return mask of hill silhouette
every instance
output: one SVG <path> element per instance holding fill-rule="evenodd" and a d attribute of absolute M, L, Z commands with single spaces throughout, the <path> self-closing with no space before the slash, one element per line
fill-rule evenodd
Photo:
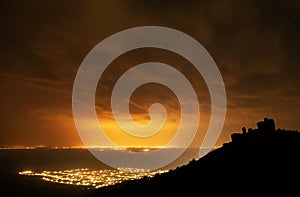
<path fill-rule="evenodd" d="M 264 118 L 264 121 L 257 123 L 258 129 L 249 129 L 243 128 L 241 133 L 236 133 L 232 134 L 232 141 L 213 151 L 197 161 L 193 160 L 188 164 L 152 178 L 145 178 L 132 181 L 128 181 L 112 186 L 101 188 L 91 195 L 98 196 L 198 196 L 300 196 L 299 180 L 300 176 L 300 163 L 299 159 L 300 153 L 300 133 L 297 131 L 275 129 L 275 123 L 273 119 Z"/>

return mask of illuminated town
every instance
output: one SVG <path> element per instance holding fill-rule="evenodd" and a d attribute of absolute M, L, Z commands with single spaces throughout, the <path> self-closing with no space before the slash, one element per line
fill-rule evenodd
<path fill-rule="evenodd" d="M 77 169 L 54 171 L 50 171 L 34 172 L 30 170 L 19 172 L 20 175 L 42 177 L 42 180 L 57 183 L 75 185 L 81 186 L 85 186 L 88 188 L 98 188 L 111 185 L 122 182 L 128 180 L 140 179 L 145 176 L 149 177 L 153 177 L 155 174 L 159 174 L 167 172 L 166 170 L 152 171 L 145 170 L 141 169 L 130 169 L 132 168 L 126 169 L 121 168 L 114 170 L 91 170 L 87 168 Z"/>

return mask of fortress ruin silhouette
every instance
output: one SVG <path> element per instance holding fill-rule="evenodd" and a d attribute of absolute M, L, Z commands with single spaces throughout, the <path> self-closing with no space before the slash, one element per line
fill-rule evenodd
<path fill-rule="evenodd" d="M 245 127 L 242 128 L 242 133 L 233 133 L 231 136 L 232 143 L 233 142 L 239 142 L 244 140 L 247 135 L 253 135 L 257 134 L 264 135 L 272 135 L 272 133 L 274 133 L 276 129 L 275 127 L 275 123 L 274 119 L 270 119 L 266 117 L 263 121 L 257 122 L 257 127 L 256 129 L 250 128 L 248 129 L 248 133 Z"/>

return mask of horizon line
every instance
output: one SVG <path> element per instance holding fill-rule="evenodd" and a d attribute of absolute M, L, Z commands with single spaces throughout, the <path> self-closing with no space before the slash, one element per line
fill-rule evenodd
<path fill-rule="evenodd" d="M 223 146 L 215 146 L 211 148 L 207 148 L 203 147 L 204 148 L 198 147 L 187 147 L 189 148 L 176 146 L 171 147 L 151 146 L 128 146 L 116 147 L 118 148 L 111 146 L 48 146 L 44 145 L 28 146 L 18 145 L 14 145 L 12 146 L 6 146 L 0 147 L 0 150 L 17 150 L 24 149 L 28 150 L 33 149 L 87 149 L 85 150 L 92 149 L 108 149 L 113 150 L 140 149 L 164 149 L 162 148 L 171 149 L 178 148 L 195 149 L 193 148 L 202 149 L 216 149 L 221 147 Z"/>

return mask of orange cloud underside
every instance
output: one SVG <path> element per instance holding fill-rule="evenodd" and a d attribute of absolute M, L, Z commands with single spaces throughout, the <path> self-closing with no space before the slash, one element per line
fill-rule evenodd
<path fill-rule="evenodd" d="M 125 147 L 146 147 L 150 146 L 159 147 L 164 146 L 171 141 L 171 140 L 175 135 L 177 131 L 179 125 L 179 121 L 168 122 L 168 120 L 166 123 L 159 132 L 152 136 L 144 138 L 142 137 L 137 137 L 129 134 L 125 132 L 118 126 L 114 120 L 106 120 L 104 121 L 100 121 L 101 125 L 107 136 L 112 142 L 118 146 Z"/>

